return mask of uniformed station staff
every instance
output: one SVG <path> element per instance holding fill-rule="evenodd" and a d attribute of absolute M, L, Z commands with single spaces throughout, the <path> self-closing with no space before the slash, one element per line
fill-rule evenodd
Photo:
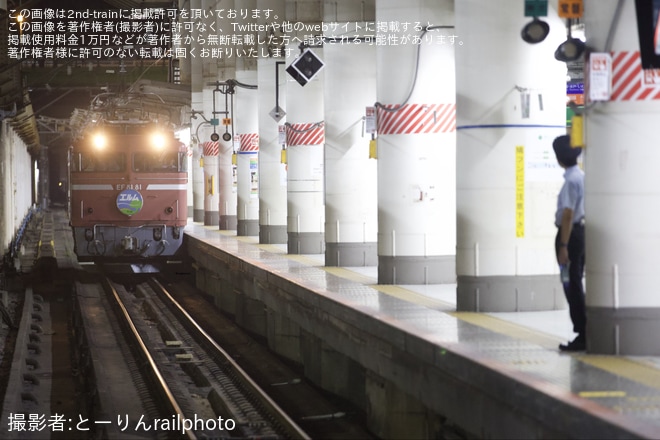
<path fill-rule="evenodd" d="M 582 152 L 582 148 L 571 148 L 569 135 L 563 135 L 556 138 L 552 144 L 559 164 L 564 170 L 564 183 L 558 195 L 555 223 L 558 229 L 555 241 L 556 257 L 561 269 L 562 282 L 569 309 L 574 331 L 577 335 L 574 340 L 565 344 L 560 344 L 559 349 L 563 351 L 581 351 L 586 349 L 586 316 L 585 295 L 582 282 L 585 262 L 584 197 L 584 173 L 577 163 L 577 159 Z"/>

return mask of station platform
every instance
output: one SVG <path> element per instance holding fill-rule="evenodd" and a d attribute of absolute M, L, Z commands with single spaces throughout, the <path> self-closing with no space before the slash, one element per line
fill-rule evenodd
<path fill-rule="evenodd" d="M 377 267 L 343 268 L 324 266 L 324 255 L 287 255 L 285 245 L 261 245 L 256 237 L 238 237 L 235 233 L 191 222 L 187 227 L 184 243 L 192 259 L 198 285 L 214 296 L 216 304 L 249 330 L 265 336 L 271 349 L 303 365 L 306 375 L 323 387 L 365 407 L 370 428 L 378 437 L 435 438 L 452 431 L 460 437 L 504 438 L 660 438 L 660 358 L 592 355 L 587 353 L 561 353 L 557 344 L 573 338 L 568 311 L 501 313 L 456 313 L 456 285 L 377 285 Z"/>

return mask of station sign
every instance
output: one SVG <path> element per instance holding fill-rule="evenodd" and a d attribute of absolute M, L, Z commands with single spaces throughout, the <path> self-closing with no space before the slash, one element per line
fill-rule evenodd
<path fill-rule="evenodd" d="M 525 0 L 524 9 L 525 17 L 543 17 L 547 16 L 548 4 L 548 0 Z"/>
<path fill-rule="evenodd" d="M 365 132 L 371 134 L 375 134 L 377 130 L 376 114 L 376 110 L 374 106 L 368 106 L 365 110 Z"/>
<path fill-rule="evenodd" d="M 563 18 L 572 19 L 581 18 L 583 15 L 583 0 L 559 0 L 558 7 L 558 13 L 559 17 Z"/>
<path fill-rule="evenodd" d="M 281 146 L 286 144 L 286 126 L 284 125 L 278 125 L 278 142 Z"/>
<path fill-rule="evenodd" d="M 583 106 L 585 102 L 584 97 L 584 82 L 567 82 L 566 92 L 568 100 L 569 101 L 579 106 Z"/>
<path fill-rule="evenodd" d="M 588 67 L 589 69 L 589 101 L 609 101 L 612 91 L 612 56 L 608 53 L 597 53 L 595 52 L 590 54 Z"/>
<path fill-rule="evenodd" d="M 581 82 L 577 83 L 569 83 L 571 82 L 567 83 L 566 91 L 567 95 L 583 94 L 584 92 L 584 83 Z"/>

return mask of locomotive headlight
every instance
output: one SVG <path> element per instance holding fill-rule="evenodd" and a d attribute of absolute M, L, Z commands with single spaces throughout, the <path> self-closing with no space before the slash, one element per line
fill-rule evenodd
<path fill-rule="evenodd" d="M 155 133 L 151 135 L 151 144 L 154 148 L 158 149 L 162 149 L 165 145 L 166 144 L 166 140 L 163 134 L 159 133 Z"/>
<path fill-rule="evenodd" d="M 107 145 L 107 140 L 106 136 L 100 133 L 96 133 L 92 138 L 92 144 L 96 149 L 100 150 L 104 149 Z"/>

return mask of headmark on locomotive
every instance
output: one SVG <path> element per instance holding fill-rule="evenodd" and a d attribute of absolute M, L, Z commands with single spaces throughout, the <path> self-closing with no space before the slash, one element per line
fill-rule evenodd
<path fill-rule="evenodd" d="M 149 259 L 172 259 L 183 242 L 183 230 L 187 221 L 187 158 L 185 145 L 176 139 L 172 130 L 145 121 L 113 121 L 92 127 L 79 139 L 73 143 L 69 164 L 71 188 L 70 199 L 70 220 L 74 235 L 76 255 L 80 261 L 131 261 Z"/>

